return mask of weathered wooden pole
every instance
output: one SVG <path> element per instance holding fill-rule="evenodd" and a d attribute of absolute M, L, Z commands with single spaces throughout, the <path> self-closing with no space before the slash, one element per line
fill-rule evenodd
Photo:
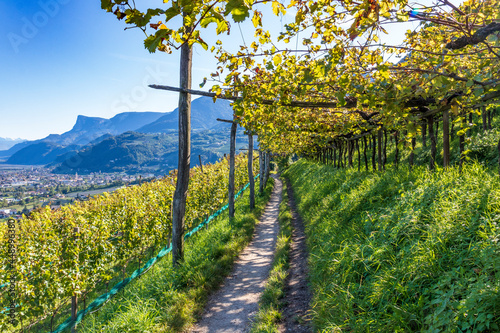
<path fill-rule="evenodd" d="M 263 194 L 264 186 L 264 155 L 262 151 L 262 150 L 259 149 L 259 191 L 261 195 Z"/>
<path fill-rule="evenodd" d="M 179 94 L 179 101 L 178 105 L 179 115 L 179 154 L 177 180 L 173 201 L 173 209 L 172 214 L 173 218 L 172 225 L 172 251 L 173 265 L 177 266 L 183 261 L 184 255 L 184 234 L 185 212 L 189 180 L 191 147 L 191 95 L 182 90 Z M 180 67 L 180 89 L 191 89 L 192 53 L 192 49 L 187 42 L 181 46 Z M 192 28 L 186 25 L 186 32 L 188 35 Z"/>
<path fill-rule="evenodd" d="M 253 136 L 250 132 L 248 135 L 249 148 L 248 149 L 248 166 L 249 188 L 249 197 L 250 195 L 249 201 L 250 209 L 254 209 L 255 207 L 255 188 L 253 170 Z"/>
<path fill-rule="evenodd" d="M 397 130 L 394 135 L 395 137 L 395 166 L 396 170 L 398 170 L 399 154 L 399 146 L 398 148 L 399 140 L 399 133 Z"/>
<path fill-rule="evenodd" d="M 229 169 L 229 174 L 228 195 L 229 215 L 230 219 L 234 218 L 235 212 L 235 206 L 234 208 L 235 201 L 234 197 L 235 193 L 235 153 L 236 139 L 237 123 L 233 121 L 231 125 L 230 140 L 230 146 Z"/>
<path fill-rule="evenodd" d="M 374 134 L 372 137 L 372 167 L 373 171 L 376 171 L 376 138 Z"/>
<path fill-rule="evenodd" d="M 357 140 L 355 141 L 358 157 L 358 172 L 360 171 L 361 165 L 361 156 L 359 144 L 359 139 L 355 139 Z"/>
<path fill-rule="evenodd" d="M 486 131 L 488 129 L 487 122 L 487 117 L 486 108 L 484 105 L 481 109 L 482 123 L 483 131 Z"/>
<path fill-rule="evenodd" d="M 365 166 L 367 171 L 368 171 L 369 166 L 368 166 L 367 149 L 367 140 L 365 135 L 363 138 L 363 150 Z"/>
<path fill-rule="evenodd" d="M 427 119 L 431 144 L 431 155 L 429 165 L 429 169 L 434 171 L 435 167 L 436 149 L 436 139 L 434 133 L 433 124 L 434 126 L 434 119 L 432 115 L 429 115 Z"/>
<path fill-rule="evenodd" d="M 443 167 L 445 168 L 449 167 L 450 161 L 450 132 L 449 134 L 450 126 L 450 122 L 449 111 L 447 108 L 443 113 Z"/>
<path fill-rule="evenodd" d="M 383 135 L 384 133 L 384 141 L 383 154 L 383 158 L 382 167 L 385 172 L 385 167 L 387 159 L 387 132 L 384 128 Z"/>
<path fill-rule="evenodd" d="M 460 174 L 462 171 L 463 165 L 465 157 L 464 153 L 465 147 L 465 133 L 461 133 L 463 134 L 459 136 L 459 147 L 460 153 L 459 170 Z M 464 113 L 462 116 L 462 124 L 461 128 L 463 129 L 466 128 L 467 124 L 466 118 L 466 114 Z"/>
<path fill-rule="evenodd" d="M 348 159 L 348 165 L 351 169 L 353 166 L 353 143 L 350 139 L 349 141 L 347 141 Z"/>
<path fill-rule="evenodd" d="M 377 157 L 378 171 L 382 171 L 382 133 L 382 129 L 379 129 L 377 132 Z"/>

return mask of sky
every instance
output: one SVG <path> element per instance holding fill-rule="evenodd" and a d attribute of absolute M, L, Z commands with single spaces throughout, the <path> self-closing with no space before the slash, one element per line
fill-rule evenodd
<path fill-rule="evenodd" d="M 171 54 L 160 52 L 150 54 L 143 46 L 144 34 L 138 29 L 124 30 L 126 24 L 100 8 L 100 0 L 38 0 L 16 1 L 0 0 L 0 137 L 36 140 L 51 134 L 59 134 L 72 129 L 78 115 L 110 118 L 119 113 L 129 111 L 144 111 L 169 112 L 177 107 L 178 97 L 177 93 L 155 90 L 147 87 L 148 83 L 179 86 L 178 66 L 180 52 L 175 51 Z M 213 54 L 195 45 L 193 57 L 193 89 L 198 89 L 198 84 L 214 70 L 217 64 Z M 247 44 L 251 38 L 252 23 L 248 20 L 239 26 L 233 24 L 230 36 L 217 36 L 209 28 L 202 37 L 210 44 L 219 38 L 235 47 L 242 44 L 244 37 Z M 288 14 L 269 26 L 263 25 L 268 29 L 277 30 L 294 19 L 293 14 Z M 143 6 L 157 7 L 163 1 L 141 0 Z M 406 31 L 394 25 L 393 29 L 402 32 Z M 208 91 L 210 83 L 203 88 Z"/>

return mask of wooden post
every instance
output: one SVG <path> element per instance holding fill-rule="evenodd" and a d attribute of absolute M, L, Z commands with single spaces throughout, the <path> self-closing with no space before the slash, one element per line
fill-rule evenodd
<path fill-rule="evenodd" d="M 191 145 L 191 95 L 186 92 L 179 92 L 179 99 L 178 107 L 179 115 L 179 155 L 177 181 L 173 201 L 172 242 L 172 258 L 174 267 L 178 266 L 184 259 L 184 231 L 186 202 L 188 189 L 190 165 Z M 191 89 L 192 53 L 192 49 L 187 42 L 181 46 L 180 67 L 180 89 Z M 187 35 L 193 28 L 186 25 L 186 20 L 187 14 L 184 14 L 184 21 Z"/>
<path fill-rule="evenodd" d="M 202 160 L 201 158 L 201 155 L 199 155 L 199 162 L 202 174 L 203 172 L 204 174 Z"/>
<path fill-rule="evenodd" d="M 228 186 L 229 196 L 228 200 L 229 210 L 229 215 L 230 219 L 234 218 L 235 210 L 234 206 L 235 184 L 235 152 L 237 124 L 234 120 L 231 126 L 230 139 L 230 147 L 229 170 L 229 182 Z"/>
<path fill-rule="evenodd" d="M 488 125 L 488 129 L 490 129 L 491 131 L 492 127 L 492 123 L 491 125 L 492 119 L 492 111 L 490 108 L 487 112 Z"/>
<path fill-rule="evenodd" d="M 449 110 L 446 109 L 443 113 L 443 164 L 444 168 L 445 168 L 449 167 L 450 161 L 450 140 L 449 131 L 450 123 Z"/>
<path fill-rule="evenodd" d="M 473 110 L 470 110 L 469 117 L 469 126 L 472 126 L 473 122 Z M 468 136 L 470 137 L 472 134 L 472 129 L 471 127 L 468 131 Z"/>
<path fill-rule="evenodd" d="M 271 153 L 267 152 L 265 154 L 265 177 L 264 181 L 266 185 L 268 180 L 269 179 L 270 169 L 270 154 Z"/>
<path fill-rule="evenodd" d="M 461 174 L 462 170 L 465 157 L 464 155 L 465 145 L 465 133 L 463 133 L 463 134 L 459 136 L 459 144 L 460 154 L 459 171 Z M 464 113 L 462 116 L 462 125 L 461 129 L 466 128 L 467 124 L 466 120 L 466 116 Z"/>
<path fill-rule="evenodd" d="M 376 138 L 374 134 L 372 137 L 372 167 L 373 171 L 376 171 Z"/>
<path fill-rule="evenodd" d="M 500 175 L 500 139 L 497 146 L 497 148 L 499 155 L 498 159 L 499 169 L 499 177 Z"/>
<path fill-rule="evenodd" d="M 384 128 L 383 135 L 384 133 L 384 139 L 383 156 L 382 167 L 385 172 L 385 167 L 387 159 L 387 132 Z"/>
<path fill-rule="evenodd" d="M 361 165 L 361 159 L 359 143 L 358 140 L 360 139 L 356 139 L 356 142 L 355 142 L 358 155 L 358 172 L 360 171 Z"/>
<path fill-rule="evenodd" d="M 261 150 L 259 150 L 259 184 L 259 190 L 260 194 L 263 194 L 264 192 L 264 152 Z"/>
<path fill-rule="evenodd" d="M 378 171 L 382 171 L 382 129 L 379 129 L 377 133 L 377 157 Z"/>
<path fill-rule="evenodd" d="M 73 323 L 71 328 L 71 332 L 74 333 L 76 332 L 76 325 L 77 311 L 78 299 L 77 295 L 72 295 L 71 300 L 72 301 L 71 306 L 71 318 Z M 75 244 L 78 238 L 78 234 L 80 231 L 79 227 L 74 227 L 74 236 Z"/>
<path fill-rule="evenodd" d="M 350 140 L 347 141 L 348 159 L 348 165 L 351 169 L 353 166 L 353 147 L 353 142 Z"/>
<path fill-rule="evenodd" d="M 427 120 L 429 132 L 431 143 L 431 156 L 429 164 L 429 169 L 434 171 L 435 167 L 436 149 L 436 142 L 435 133 L 433 128 L 434 120 L 433 116 L 431 115 L 432 116 L 428 116 Z"/>
<path fill-rule="evenodd" d="M 399 140 L 399 133 L 397 130 L 394 134 L 395 138 L 395 166 L 396 170 L 398 170 L 399 154 L 399 146 L 398 148 Z"/>
<path fill-rule="evenodd" d="M 488 127 L 487 124 L 487 119 L 486 108 L 484 105 L 481 109 L 482 123 L 483 131 L 486 131 Z"/>
<path fill-rule="evenodd" d="M 254 209 L 255 207 L 255 188 L 253 170 L 253 136 L 252 134 L 248 134 L 248 140 L 249 144 L 248 153 L 248 166 L 249 188 L 250 188 L 249 195 L 249 201 L 250 209 Z"/>
<path fill-rule="evenodd" d="M 368 166 L 367 149 L 367 139 L 365 135 L 363 138 L 363 147 L 364 159 L 366 170 L 367 172 L 369 168 Z"/>

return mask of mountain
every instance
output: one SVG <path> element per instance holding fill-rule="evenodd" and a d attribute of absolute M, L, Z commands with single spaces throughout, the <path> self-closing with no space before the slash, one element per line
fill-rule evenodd
<path fill-rule="evenodd" d="M 11 148 L 17 144 L 23 142 L 27 140 L 20 139 L 16 139 L 4 138 L 0 137 L 0 151 L 3 150 L 7 150 Z"/>
<path fill-rule="evenodd" d="M 34 141 L 27 141 L 16 145 L 7 151 L 0 152 L 0 157 L 8 157 L 7 164 L 17 164 L 30 165 L 47 164 L 58 160 L 63 161 L 57 156 L 64 154 L 74 155 L 79 149 L 88 144 L 111 135 L 117 135 L 127 131 L 133 130 L 155 121 L 166 113 L 150 112 L 126 112 L 118 114 L 110 119 L 96 117 L 78 116 L 75 124 L 71 130 L 62 134 L 52 134 L 43 139 Z"/>
<path fill-rule="evenodd" d="M 17 152 L 7 160 L 7 164 L 32 165 L 44 165 L 50 163 L 56 159 L 59 155 L 67 153 L 75 150 L 79 148 L 79 146 L 73 145 L 67 146 L 63 146 L 50 142 L 37 142 L 26 147 Z"/>
<path fill-rule="evenodd" d="M 129 131 L 146 134 L 165 133 L 176 133 L 178 129 L 178 108 L 168 113 L 146 112 L 127 112 L 118 114 L 110 119 L 96 117 L 78 116 L 76 123 L 71 130 L 62 134 L 52 134 L 43 139 L 35 141 L 29 141 L 18 144 L 6 151 L 0 152 L 0 157 L 8 157 L 7 164 L 15 164 L 32 165 L 61 163 L 70 159 L 90 147 L 94 147 L 102 141 Z M 212 98 L 202 97 L 192 101 L 191 125 L 193 133 L 210 129 L 223 130 L 229 130 L 230 124 L 218 122 L 216 118 L 232 119 L 233 111 L 229 101 L 223 100 L 218 100 L 214 103 Z"/>
<path fill-rule="evenodd" d="M 65 160 L 54 169 L 54 173 L 78 173 L 83 174 L 93 172 L 126 172 L 131 173 L 146 172 L 162 174 L 178 167 L 178 138 L 177 133 L 161 133 L 149 134 L 134 132 L 127 132 L 121 135 L 109 137 L 93 145 L 89 145 L 77 153 Z M 220 130 L 200 130 L 192 136 L 191 166 L 199 165 L 199 154 L 202 158 L 202 163 L 213 163 L 223 156 L 223 151 L 228 152 L 229 136 L 229 129 Z M 248 145 L 247 138 L 240 129 L 237 138 L 237 149 Z"/>
<path fill-rule="evenodd" d="M 200 98 L 193 100 L 191 104 L 191 126 L 193 130 L 206 130 L 221 124 L 216 120 L 217 118 L 226 119 L 233 119 L 233 110 L 230 104 L 230 101 L 218 99 L 214 104 L 212 97 L 201 97 Z M 137 132 L 146 133 L 167 133 L 178 130 L 178 116 L 179 118 L 178 107 L 175 110 L 165 115 L 153 122 L 149 124 L 137 129 Z"/>

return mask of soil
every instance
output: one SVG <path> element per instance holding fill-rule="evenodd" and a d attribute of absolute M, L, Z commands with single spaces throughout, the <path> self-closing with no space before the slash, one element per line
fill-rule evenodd
<path fill-rule="evenodd" d="M 292 188 L 290 182 L 287 180 L 287 191 L 289 199 L 289 206 L 292 212 L 292 223 L 293 227 L 292 240 L 290 254 L 290 266 L 286 283 L 284 304 L 285 304 L 282 314 L 282 324 L 280 327 L 280 332 L 289 332 L 300 333 L 313 332 L 312 328 L 309 309 L 311 304 L 312 294 L 308 285 L 308 255 L 306 242 L 306 238 L 303 221 L 297 211 Z"/>

